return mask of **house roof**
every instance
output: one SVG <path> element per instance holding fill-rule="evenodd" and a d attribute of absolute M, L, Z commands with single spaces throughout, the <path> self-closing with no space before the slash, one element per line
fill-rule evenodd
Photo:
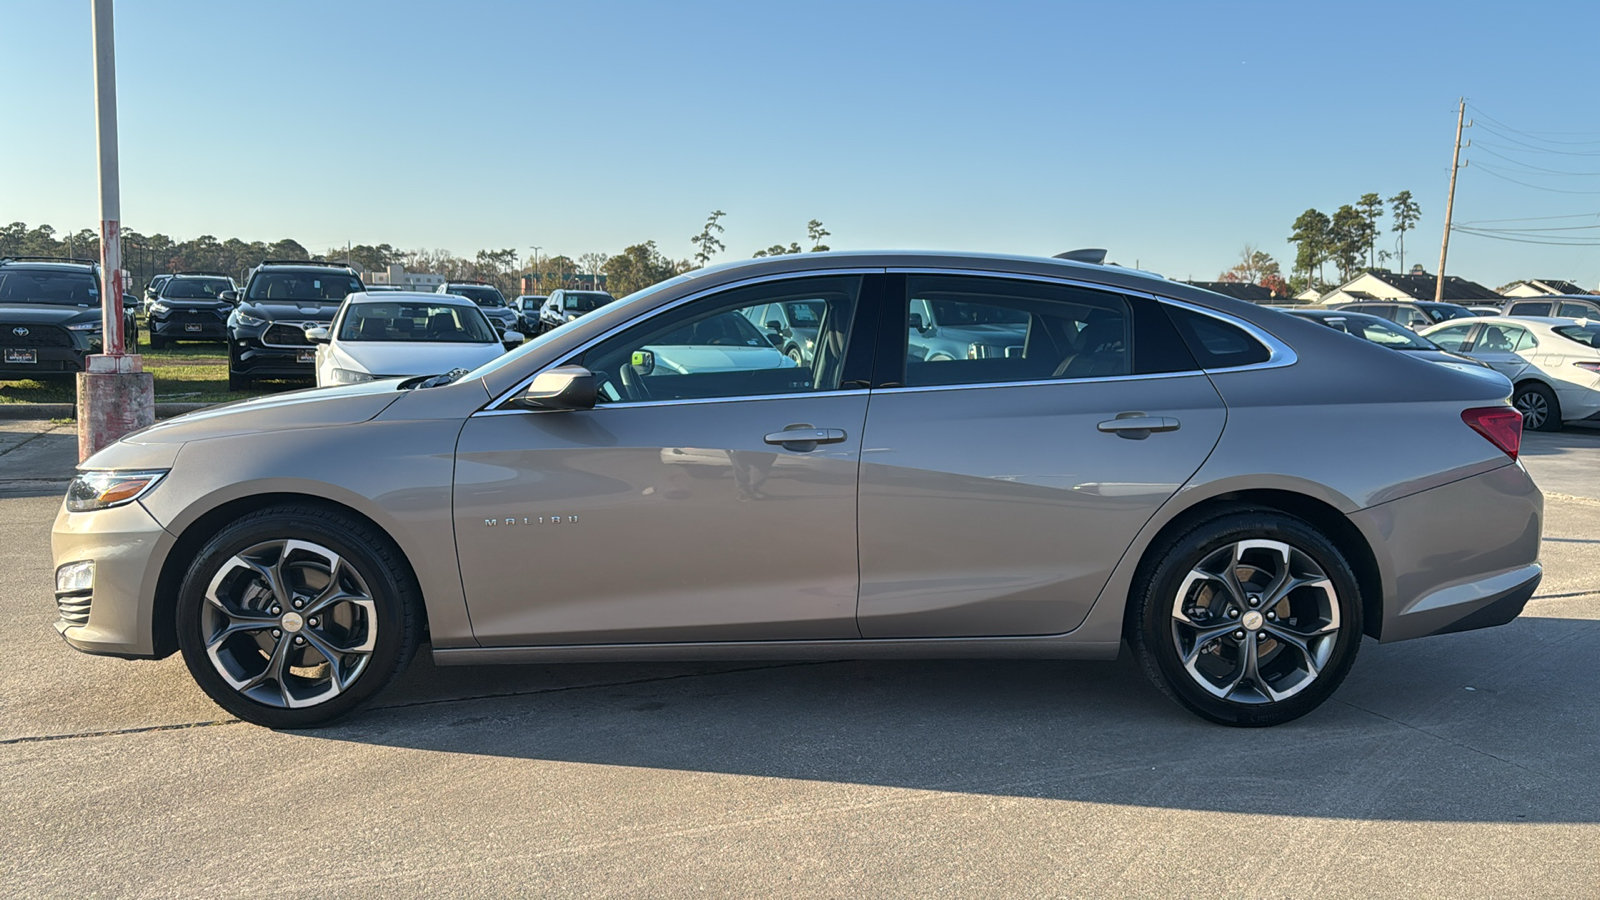
<path fill-rule="evenodd" d="M 1498 289 L 1500 294 L 1525 284 L 1533 287 L 1548 295 L 1589 295 L 1593 293 L 1572 282 L 1561 279 L 1528 279 L 1507 284 Z"/>
<path fill-rule="evenodd" d="M 1436 276 L 1431 274 L 1402 274 L 1384 271 L 1372 271 L 1371 275 L 1416 300 L 1434 300 Z M 1443 300 L 1447 302 L 1458 302 L 1486 300 L 1498 303 L 1504 299 L 1502 295 L 1484 286 L 1460 277 L 1446 275 L 1444 279 Z"/>
<path fill-rule="evenodd" d="M 1237 299 L 1261 305 L 1267 305 L 1282 302 L 1284 298 L 1275 294 L 1269 289 L 1260 285 L 1243 282 L 1189 281 L 1184 283 Z"/>

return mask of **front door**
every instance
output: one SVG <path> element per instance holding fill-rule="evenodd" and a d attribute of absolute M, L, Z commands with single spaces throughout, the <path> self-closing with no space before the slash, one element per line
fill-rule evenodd
<path fill-rule="evenodd" d="M 900 304 L 901 368 L 878 375 L 867 423 L 860 498 L 861 633 L 868 638 L 1063 634 L 1079 624 L 1139 529 L 1199 467 L 1220 437 L 1225 415 L 1221 400 L 1154 301 L 1057 284 L 981 277 L 910 274 Z M 919 308 L 939 322 L 939 333 L 929 336 L 927 317 L 908 318 Z M 889 357 L 886 335 L 878 353 Z"/>
<path fill-rule="evenodd" d="M 1497 371 L 1514 381 L 1528 369 L 1529 363 L 1523 354 L 1531 355 L 1537 346 L 1537 341 L 1525 327 L 1507 324 L 1483 323 L 1469 355 L 1486 363 Z"/>
<path fill-rule="evenodd" d="M 870 365 L 871 339 L 855 325 L 864 286 L 882 278 L 855 274 L 789 279 L 730 289 L 661 311 L 565 361 L 586 366 L 601 379 L 601 399 L 593 411 L 480 413 L 467 421 L 457 451 L 455 517 L 462 574 L 475 635 L 484 646 L 566 644 L 857 638 L 856 494 L 861 443 L 867 407 L 866 373 L 852 377 L 850 368 Z M 800 295 L 824 301 L 824 321 L 815 357 L 804 367 L 782 352 L 745 314 L 753 308 Z"/>

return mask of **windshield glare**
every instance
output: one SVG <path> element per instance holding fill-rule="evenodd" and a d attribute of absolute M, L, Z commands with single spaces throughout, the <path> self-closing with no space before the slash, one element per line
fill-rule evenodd
<path fill-rule="evenodd" d="M 94 276 L 86 272 L 23 270 L 0 270 L 0 302 L 33 303 L 55 305 L 97 306 L 100 302 L 98 285 Z"/>
<path fill-rule="evenodd" d="M 422 342 L 497 343 L 498 339 L 480 309 L 455 304 L 411 303 L 355 303 L 347 308 L 337 336 L 337 340 L 352 342 Z"/>
<path fill-rule="evenodd" d="M 285 272 L 267 272 L 259 274 L 250 282 L 247 299 L 254 301 L 300 301 L 323 302 L 342 301 L 348 294 L 362 291 L 362 285 L 358 278 L 342 273 Z"/>
<path fill-rule="evenodd" d="M 216 300 L 221 292 L 234 289 L 232 283 L 227 278 L 176 278 L 168 281 L 161 290 L 161 296 L 166 299 L 191 299 Z"/>

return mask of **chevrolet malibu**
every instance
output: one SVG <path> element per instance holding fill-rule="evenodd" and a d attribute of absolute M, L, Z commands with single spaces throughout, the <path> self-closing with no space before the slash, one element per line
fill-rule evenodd
<path fill-rule="evenodd" d="M 53 528 L 58 629 L 69 645 L 91 654 L 154 659 L 180 651 L 200 687 L 234 716 L 270 727 L 312 727 L 349 712 L 393 681 L 424 641 L 437 664 L 657 660 L 1003 657 L 1114 659 L 1125 643 L 1156 685 L 1189 711 L 1221 724 L 1256 726 L 1288 722 L 1324 702 L 1350 670 L 1364 635 L 1387 642 L 1503 624 L 1518 615 L 1539 583 L 1542 497 L 1517 459 L 1522 426 L 1499 375 L 1436 366 L 1304 320 L 1126 269 L 1047 259 L 910 252 L 786 256 L 698 270 L 617 301 L 470 372 L 287 393 L 198 412 L 132 434 L 84 462 Z M 815 352 L 804 367 L 778 352 L 748 353 L 748 336 L 718 327 L 756 307 L 798 299 L 821 303 Z M 924 355 L 915 311 L 932 309 L 959 323 L 1004 323 L 1001 352 Z M 683 335 L 724 351 L 709 366 L 663 364 Z"/>

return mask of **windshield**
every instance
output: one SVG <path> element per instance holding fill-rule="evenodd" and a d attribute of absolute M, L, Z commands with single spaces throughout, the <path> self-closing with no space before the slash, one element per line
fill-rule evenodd
<path fill-rule="evenodd" d="M 1381 318 L 1361 316 L 1349 318 L 1341 329 L 1353 335 L 1369 342 L 1397 349 L 1410 350 L 1434 350 L 1439 348 L 1430 341 L 1397 324 Z M 1329 319 L 1326 324 L 1334 325 L 1337 320 Z"/>
<path fill-rule="evenodd" d="M 1436 323 L 1458 318 L 1471 318 L 1475 315 L 1469 310 L 1459 306 L 1444 304 L 1440 305 L 1431 305 L 1423 308 L 1424 312 Z"/>
<path fill-rule="evenodd" d="M 337 335 L 337 340 L 352 342 L 425 342 L 498 343 L 495 332 L 479 309 L 455 304 L 431 303 L 396 303 L 380 302 L 376 303 L 356 303 L 348 306 Z"/>
<path fill-rule="evenodd" d="M 1023 311 L 985 304 L 976 304 L 945 300 L 931 300 L 930 305 L 937 325 L 944 327 L 967 325 L 1013 324 L 1026 325 L 1028 321 L 1028 314 Z"/>
<path fill-rule="evenodd" d="M 739 311 L 729 311 L 698 320 L 670 332 L 649 342 L 652 346 L 665 345 L 696 346 L 758 346 L 771 348 L 771 343 Z"/>
<path fill-rule="evenodd" d="M 1591 347 L 1600 348 L 1600 323 L 1590 323 L 1582 325 L 1570 325 L 1556 326 L 1552 330 L 1559 335 L 1565 338 Z"/>
<path fill-rule="evenodd" d="M 468 298 L 480 306 L 492 308 L 504 307 L 506 305 L 502 294 L 495 287 L 484 285 L 453 285 L 448 289 L 448 293 Z"/>
<path fill-rule="evenodd" d="M 161 296 L 166 299 L 191 299 L 216 300 L 221 292 L 234 289 L 233 284 L 227 278 L 176 278 L 167 282 L 161 291 Z"/>
<path fill-rule="evenodd" d="M 250 281 L 247 299 L 254 301 L 300 301 L 323 302 L 342 301 L 347 294 L 363 291 L 362 283 L 355 277 L 345 273 L 331 272 L 262 272 Z"/>
<path fill-rule="evenodd" d="M 564 308 L 569 311 L 578 311 L 587 312 L 598 308 L 614 300 L 609 294 L 595 292 L 597 293 L 568 293 L 564 295 Z"/>
<path fill-rule="evenodd" d="M 98 284 L 93 274 L 82 271 L 69 271 L 14 269 L 9 267 L 0 271 L 0 302 L 31 303 L 55 305 L 98 306 L 100 302 Z"/>

